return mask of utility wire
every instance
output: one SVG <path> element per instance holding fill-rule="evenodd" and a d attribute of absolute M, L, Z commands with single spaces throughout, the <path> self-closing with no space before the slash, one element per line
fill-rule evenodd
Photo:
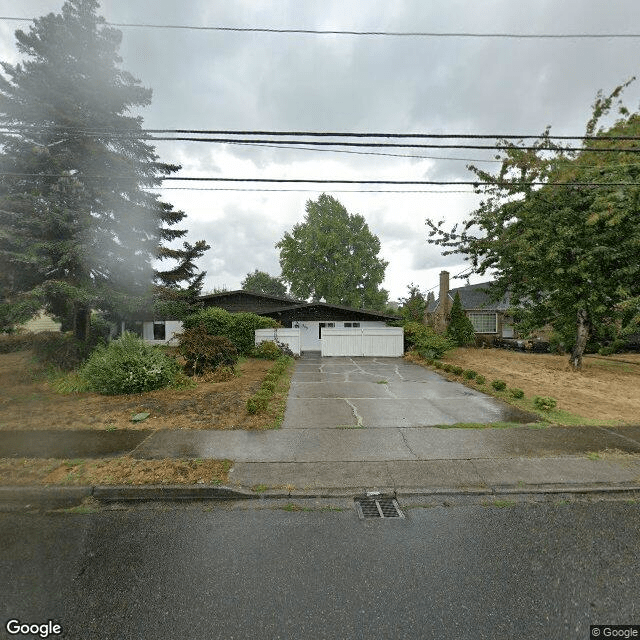
<path fill-rule="evenodd" d="M 531 139 L 543 138 L 550 140 L 587 140 L 600 141 L 604 140 L 613 141 L 619 140 L 636 141 L 640 140 L 640 136 L 619 135 L 621 136 L 565 135 L 517 134 L 431 133 L 409 132 L 351 132 L 311 131 L 283 130 L 226 130 L 204 129 L 168 128 L 148 128 L 125 131 L 102 128 L 91 128 L 69 127 L 62 125 L 44 125 L 4 124 L 0 128 L 14 131 L 32 130 L 55 131 L 96 135 L 111 135 L 115 137 L 143 137 L 148 134 L 194 134 L 202 136 L 251 136 L 296 137 L 369 138 L 452 139 Z"/>
<path fill-rule="evenodd" d="M 526 39 L 627 39 L 640 38 L 640 34 L 632 33 L 527 33 L 503 32 L 444 32 L 422 31 L 381 31 L 375 30 L 363 31 L 359 30 L 271 28 L 263 27 L 240 27 L 142 23 L 108 22 L 102 24 L 114 27 L 207 31 L 222 32 L 252 33 L 315 35 L 328 35 L 394 37 L 449 38 L 485 38 Z M 0 20 L 32 22 L 34 18 L 0 16 Z"/>
<path fill-rule="evenodd" d="M 406 180 L 367 180 L 333 179 L 274 178 L 203 177 L 185 176 L 155 176 L 153 180 L 165 181 L 234 182 L 277 183 L 285 184 L 289 183 L 328 184 L 360 184 L 383 185 L 420 185 L 443 186 L 497 186 L 516 187 L 516 183 L 506 181 L 493 183 L 478 181 L 428 181 Z M 25 177 L 93 179 L 111 180 L 116 179 L 131 180 L 133 176 L 123 176 L 85 175 L 79 173 L 71 174 L 49 174 L 0 172 L 0 176 Z M 607 187 L 616 186 L 640 186 L 640 182 L 552 182 L 534 181 L 526 184 L 533 186 Z"/>

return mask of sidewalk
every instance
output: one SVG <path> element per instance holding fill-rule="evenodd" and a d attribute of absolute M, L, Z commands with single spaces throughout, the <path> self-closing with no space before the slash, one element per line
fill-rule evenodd
<path fill-rule="evenodd" d="M 607 490 L 640 490 L 640 427 L 604 427 L 540 428 L 524 426 L 505 429 L 413 428 L 345 429 L 291 429 L 275 431 L 196 431 L 118 432 L 4 432 L 0 442 L 0 457 L 53 457 L 41 446 L 58 436 L 56 457 L 96 457 L 125 453 L 143 459 L 174 458 L 227 458 L 234 461 L 229 487 L 184 486 L 173 489 L 169 487 L 86 488 L 83 495 L 94 495 L 103 499 L 125 499 L 206 498 L 242 496 L 350 496 L 370 490 L 410 495 L 441 493 L 523 493 Z M 0 490 L 0 498 L 20 494 L 20 489 Z M 31 486 L 22 491 L 32 499 L 39 491 Z M 63 488 L 50 488 L 48 494 L 60 496 L 65 492 Z M 76 497 L 81 488 L 68 487 Z M 131 449 L 122 451 L 123 443 L 130 443 Z"/>

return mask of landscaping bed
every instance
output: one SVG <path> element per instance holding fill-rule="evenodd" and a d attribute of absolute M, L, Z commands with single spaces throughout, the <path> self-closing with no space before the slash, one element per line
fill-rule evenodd
<path fill-rule="evenodd" d="M 509 388 L 523 389 L 527 401 L 536 396 L 554 397 L 557 401 L 557 409 L 584 419 L 582 421 L 550 411 L 549 418 L 563 424 L 592 424 L 597 423 L 640 424 L 640 354 L 625 353 L 606 357 L 585 357 L 582 371 L 576 372 L 571 369 L 565 355 L 522 353 L 495 349 L 458 348 L 444 355 L 443 362 L 474 370 L 487 379 L 482 387 L 471 381 L 465 381 L 469 386 L 492 393 L 524 409 L 525 403 L 519 400 L 510 399 L 508 393 L 495 393 L 491 386 L 492 380 L 504 380 Z M 443 374 L 462 382 L 462 377 Z"/>
<path fill-rule="evenodd" d="M 292 366 L 279 384 L 266 411 L 250 415 L 246 408 L 247 400 L 259 390 L 263 380 L 273 365 L 273 360 L 247 359 L 237 366 L 238 375 L 224 382 L 215 382 L 198 379 L 196 388 L 178 389 L 163 389 L 140 394 L 108 396 L 91 393 L 62 394 L 55 391 L 44 372 L 33 364 L 30 351 L 0 354 L 0 430 L 77 429 L 260 429 L 276 427 L 285 405 Z M 147 418 L 139 422 L 132 422 L 133 415 L 149 413 Z"/>

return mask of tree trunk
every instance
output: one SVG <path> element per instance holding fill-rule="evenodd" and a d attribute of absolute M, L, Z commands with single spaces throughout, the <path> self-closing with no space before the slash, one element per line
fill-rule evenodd
<path fill-rule="evenodd" d="M 75 308 L 74 317 L 74 327 L 73 327 L 75 338 L 84 342 L 89 339 L 90 325 L 90 318 L 91 310 L 85 307 Z"/>
<path fill-rule="evenodd" d="M 577 313 L 577 326 L 576 341 L 572 350 L 569 361 L 574 370 L 580 370 L 582 366 L 582 358 L 589 336 L 589 319 L 587 309 L 579 309 Z"/>

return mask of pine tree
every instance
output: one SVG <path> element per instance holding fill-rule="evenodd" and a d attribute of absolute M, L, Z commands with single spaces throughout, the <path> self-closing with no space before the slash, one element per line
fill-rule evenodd
<path fill-rule="evenodd" d="M 1 64 L 5 75 L 0 75 L 0 125 L 6 130 L 0 136 L 0 300 L 31 309 L 41 305 L 84 339 L 87 335 L 89 310 L 96 307 L 119 319 L 151 307 L 154 258 L 168 256 L 160 246 L 182 237 L 187 231 L 172 228 L 186 216 L 147 190 L 160 184 L 162 177 L 179 170 L 179 166 L 160 163 L 153 147 L 144 140 L 141 117 L 130 115 L 131 111 L 150 104 L 152 92 L 121 67 L 118 52 L 122 35 L 97 14 L 97 0 L 66 0 L 60 14 L 51 13 L 35 20 L 28 32 L 16 31 L 17 47 L 26 60 L 20 65 Z M 189 262 L 197 245 L 173 252 L 170 257 Z"/>
<path fill-rule="evenodd" d="M 464 311 L 460 299 L 459 292 L 456 292 L 452 306 L 446 333 L 447 337 L 451 338 L 458 346 L 469 346 L 475 342 L 475 331 L 472 323 Z"/>

